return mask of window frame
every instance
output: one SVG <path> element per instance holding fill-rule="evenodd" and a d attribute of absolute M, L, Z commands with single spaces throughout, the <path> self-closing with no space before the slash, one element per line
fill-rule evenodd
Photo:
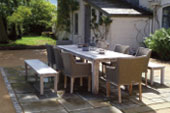
<path fill-rule="evenodd" d="M 165 23 L 164 19 L 167 18 L 169 21 L 170 19 L 170 15 L 166 15 L 165 16 L 164 12 L 167 8 L 169 14 L 170 14 L 170 5 L 163 7 L 162 10 L 162 27 L 166 28 L 170 28 L 170 21 L 168 24 L 167 22 L 168 26 L 165 26 L 166 23 Z"/>

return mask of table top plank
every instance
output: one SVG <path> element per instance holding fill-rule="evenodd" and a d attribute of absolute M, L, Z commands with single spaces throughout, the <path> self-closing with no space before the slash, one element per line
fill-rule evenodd
<path fill-rule="evenodd" d="M 26 65 L 27 64 L 37 72 L 37 74 L 41 75 L 50 74 L 57 74 L 57 71 L 56 71 L 52 68 L 48 66 L 48 65 L 37 59 L 32 59 L 30 60 L 25 60 Z"/>
<path fill-rule="evenodd" d="M 105 52 L 105 54 L 99 54 L 99 52 L 100 48 L 94 48 L 95 50 L 86 51 L 82 51 L 82 48 L 78 48 L 77 45 L 57 45 L 59 46 L 55 46 L 58 48 L 64 50 L 68 52 L 70 52 L 75 55 L 81 57 L 83 57 L 90 60 L 107 60 L 126 57 L 131 57 L 133 56 L 121 53 L 116 52 L 109 50 L 104 50 Z"/>

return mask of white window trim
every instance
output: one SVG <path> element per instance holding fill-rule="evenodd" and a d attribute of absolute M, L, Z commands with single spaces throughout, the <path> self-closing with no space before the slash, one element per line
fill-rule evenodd
<path fill-rule="evenodd" d="M 163 17 L 163 9 L 167 7 L 170 7 L 170 3 L 166 3 L 168 4 L 163 4 L 160 10 L 161 14 L 160 19 L 160 25 L 162 29 L 163 25 L 162 27 Z"/>

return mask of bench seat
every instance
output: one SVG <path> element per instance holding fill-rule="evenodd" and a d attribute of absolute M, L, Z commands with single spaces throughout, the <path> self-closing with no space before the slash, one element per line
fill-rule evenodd
<path fill-rule="evenodd" d="M 165 66 L 151 62 L 149 62 L 148 67 L 148 68 L 150 71 L 150 77 L 151 85 L 153 85 L 154 81 L 154 70 L 160 70 L 161 74 L 161 79 L 160 80 L 161 84 L 164 84 L 164 73 L 165 69 L 164 71 L 165 67 Z"/>
<path fill-rule="evenodd" d="M 31 59 L 23 61 L 25 62 L 25 71 L 26 79 L 27 81 L 28 71 L 28 66 L 34 70 L 38 76 L 39 78 L 40 76 L 40 94 L 43 95 L 44 93 L 44 78 L 48 77 L 52 77 L 56 78 L 54 80 L 54 88 L 55 92 L 57 92 L 58 76 L 59 76 L 57 71 L 50 67 L 48 65 L 37 59 Z"/>

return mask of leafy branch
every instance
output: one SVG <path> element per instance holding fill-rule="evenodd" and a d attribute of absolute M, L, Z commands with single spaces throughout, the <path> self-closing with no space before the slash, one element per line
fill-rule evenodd
<path fill-rule="evenodd" d="M 97 43 L 99 40 L 105 40 L 107 39 L 107 35 L 109 31 L 110 23 L 111 25 L 112 21 L 110 18 L 105 16 L 100 12 L 99 17 L 97 17 L 97 15 L 95 9 L 92 9 L 92 13 L 91 26 L 92 31 L 94 35 L 93 40 L 94 41 Z M 97 20 L 98 19 L 98 22 Z"/>
<path fill-rule="evenodd" d="M 70 19 L 70 13 L 71 13 L 79 9 L 79 2 L 75 0 L 58 0 L 58 5 L 57 16 L 58 14 L 57 19 L 57 26 L 59 30 L 61 30 L 65 31 L 70 32 L 70 22 L 71 24 Z"/>

